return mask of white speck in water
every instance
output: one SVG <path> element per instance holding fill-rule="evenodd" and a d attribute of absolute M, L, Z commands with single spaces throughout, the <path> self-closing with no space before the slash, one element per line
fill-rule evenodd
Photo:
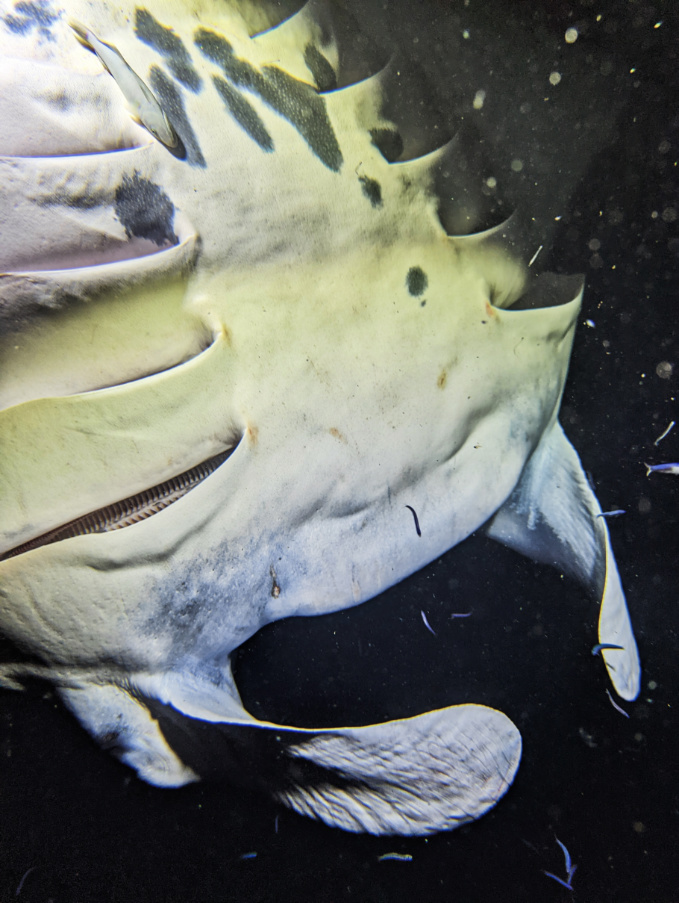
<path fill-rule="evenodd" d="M 522 171 L 523 167 L 523 161 L 515 158 L 511 162 L 511 167 L 512 171 L 517 172 Z"/>
<path fill-rule="evenodd" d="M 463 38 L 467 41 L 470 37 L 470 33 L 468 29 L 464 29 L 462 33 Z"/>
<path fill-rule="evenodd" d="M 473 102 L 473 108 L 479 111 L 483 107 L 486 95 L 486 92 L 483 90 L 478 90 L 475 95 Z"/>
<path fill-rule="evenodd" d="M 491 176 L 486 180 L 486 183 L 487 187 L 491 189 L 495 189 L 497 186 L 497 180 L 495 177 Z"/>
<path fill-rule="evenodd" d="M 554 71 L 549 74 L 549 82 L 554 86 L 559 84 L 562 78 L 561 73 Z"/>
<path fill-rule="evenodd" d="M 656 367 L 655 373 L 662 379 L 668 379 L 672 376 L 673 370 L 673 364 L 668 361 L 661 361 Z"/>
<path fill-rule="evenodd" d="M 571 27 L 566 30 L 565 35 L 565 39 L 566 43 L 573 44 L 577 40 L 578 36 L 578 31 L 576 27 Z"/>
<path fill-rule="evenodd" d="M 591 328 L 594 328 L 596 324 L 595 323 L 593 320 L 589 319 L 587 319 L 584 324 Z"/>

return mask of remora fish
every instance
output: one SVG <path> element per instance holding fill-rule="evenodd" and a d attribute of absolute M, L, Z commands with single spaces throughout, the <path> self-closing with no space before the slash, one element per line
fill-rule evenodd
<path fill-rule="evenodd" d="M 0 677 L 11 688 L 31 674 L 48 678 L 88 731 L 153 784 L 176 787 L 201 778 L 206 731 L 221 750 L 207 771 L 237 772 L 295 810 L 348 830 L 407 835 L 447 830 L 484 814 L 509 788 L 519 763 L 522 737 L 504 713 L 471 703 L 366 727 L 309 730 L 258 721 L 243 708 L 231 674 L 229 654 L 264 625 L 283 616 L 321 614 L 361 603 L 418 569 L 483 525 L 491 537 L 577 577 L 600 602 L 599 637 L 613 686 L 623 699 L 635 699 L 639 686 L 638 655 L 604 517 L 557 418 L 582 291 L 581 279 L 534 273 L 509 221 L 486 229 L 494 213 L 487 182 L 461 136 L 418 158 L 407 127 L 382 114 L 393 67 L 358 77 L 333 36 L 332 17 L 322 6 L 308 6 L 277 26 L 257 5 L 202 2 L 98 5 L 96 27 L 89 2 L 70 0 L 64 6 L 5 5 L 0 27 L 3 128 L 1 151 L 0 275 L 0 630 L 31 656 L 2 666 Z M 159 106 L 186 153 L 178 157 L 130 118 L 116 72 Z M 69 19 L 91 28 L 116 57 L 109 71 L 76 41 Z"/>

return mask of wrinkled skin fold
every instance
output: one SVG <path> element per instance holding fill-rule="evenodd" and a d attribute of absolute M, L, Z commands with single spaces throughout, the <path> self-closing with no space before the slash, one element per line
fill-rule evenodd
<path fill-rule="evenodd" d="M 264 625 L 279 618 L 337 611 L 373 597 L 483 527 L 493 539 L 574 576 L 600 603 L 599 642 L 610 679 L 621 698 L 636 698 L 640 677 L 635 640 L 601 508 L 557 419 L 582 293 L 580 278 L 533 273 L 517 217 L 509 218 L 469 135 L 460 133 L 440 148 L 419 148 L 407 126 L 383 113 L 396 67 L 359 59 L 347 50 L 347 22 L 329 7 L 312 2 L 280 23 L 260 5 L 203 2 L 94 5 L 82 0 L 41 7 L 40 17 L 5 0 L 0 4 L 0 177 L 5 188 L 0 209 L 0 630 L 30 657 L 0 665 L 3 685 L 16 688 L 31 674 L 49 679 L 88 732 L 151 783 L 172 788 L 202 778 L 238 778 L 301 813 L 349 831 L 412 835 L 451 829 L 488 811 L 510 787 L 522 756 L 519 730 L 502 712 L 478 704 L 458 705 L 382 724 L 312 730 L 257 721 L 244 709 L 231 674 L 230 654 Z"/>

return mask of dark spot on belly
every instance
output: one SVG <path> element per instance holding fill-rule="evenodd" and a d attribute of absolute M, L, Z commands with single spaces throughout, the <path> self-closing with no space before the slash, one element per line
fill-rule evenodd
<path fill-rule="evenodd" d="M 382 206 L 382 200 L 381 187 L 379 182 L 366 176 L 359 176 L 359 180 L 364 195 L 370 202 L 373 208 L 378 208 Z"/>
<path fill-rule="evenodd" d="M 172 29 L 159 23 L 147 9 L 137 8 L 135 12 L 135 33 L 139 39 L 156 50 L 166 59 L 168 67 L 177 80 L 194 92 L 198 92 L 201 86 L 201 79 L 192 62 L 190 55 L 180 37 Z"/>
<path fill-rule="evenodd" d="M 168 118 L 171 122 L 180 140 L 181 148 L 173 152 L 179 159 L 185 159 L 192 166 L 204 168 L 206 164 L 196 135 L 192 127 L 185 108 L 182 96 L 175 84 L 159 67 L 154 65 L 150 70 L 150 84 Z"/>
<path fill-rule="evenodd" d="M 428 279 L 426 273 L 418 266 L 409 268 L 406 278 L 406 283 L 408 291 L 412 296 L 416 297 L 422 295 L 428 286 Z"/>
<path fill-rule="evenodd" d="M 125 175 L 122 182 L 116 190 L 114 198 L 116 215 L 123 226 L 128 237 L 146 238 L 159 246 L 177 243 L 178 239 L 174 231 L 173 224 L 175 208 L 171 200 L 158 185 L 140 176 L 136 171 L 131 178 Z"/>
<path fill-rule="evenodd" d="M 311 74 L 318 89 L 322 92 L 334 90 L 337 88 L 337 78 L 334 70 L 329 62 L 314 45 L 309 44 L 305 47 L 304 54 L 305 63 Z"/>
<path fill-rule="evenodd" d="M 447 371 L 444 369 L 442 369 L 438 377 L 437 382 L 437 386 L 441 389 L 445 388 L 447 381 Z"/>
<path fill-rule="evenodd" d="M 274 150 L 274 144 L 273 140 L 254 107 L 245 97 L 220 76 L 214 74 L 213 81 L 229 112 L 241 128 L 265 151 L 270 152 Z"/>
<path fill-rule="evenodd" d="M 9 14 L 3 17 L 6 28 L 16 34 L 26 35 L 35 29 L 41 39 L 53 40 L 50 27 L 63 15 L 61 11 L 53 12 L 50 0 L 21 0 L 14 5 L 14 14 Z"/>
<path fill-rule="evenodd" d="M 343 161 L 342 154 L 326 109 L 325 99 L 307 84 L 294 78 L 276 66 L 265 66 L 261 72 L 248 61 L 240 58 L 235 54 L 232 46 L 223 36 L 201 27 L 195 34 L 195 44 L 206 58 L 220 66 L 229 83 L 236 88 L 254 93 L 271 109 L 289 122 L 298 132 L 318 159 L 332 171 L 339 172 Z"/>

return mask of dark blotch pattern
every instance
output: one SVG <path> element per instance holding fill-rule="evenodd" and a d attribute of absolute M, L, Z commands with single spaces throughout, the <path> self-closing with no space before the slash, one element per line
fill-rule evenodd
<path fill-rule="evenodd" d="M 116 190 L 114 198 L 116 215 L 123 226 L 128 237 L 134 237 L 148 239 L 158 245 L 176 244 L 178 240 L 173 227 L 175 209 L 172 202 L 159 186 L 135 172 L 132 177 L 124 176 L 122 182 Z"/>
<path fill-rule="evenodd" d="M 366 176 L 359 176 L 359 180 L 364 195 L 370 202 L 373 208 L 378 208 L 382 206 L 382 196 L 380 183 Z"/>
<path fill-rule="evenodd" d="M 311 74 L 318 89 L 322 92 L 335 90 L 337 87 L 337 80 L 335 72 L 329 62 L 314 45 L 309 44 L 305 47 L 304 54 L 304 61 Z"/>
<path fill-rule="evenodd" d="M 425 273 L 419 266 L 409 268 L 406 278 L 406 285 L 409 293 L 415 297 L 422 295 L 428 286 L 428 279 Z"/>
<path fill-rule="evenodd" d="M 224 79 L 219 76 L 215 75 L 213 80 L 229 111 L 236 121 L 244 130 L 264 151 L 271 152 L 274 148 L 274 143 L 265 126 L 252 104 Z"/>
<path fill-rule="evenodd" d="M 205 29 L 199 29 L 194 37 L 196 45 L 206 58 L 219 65 L 230 83 L 238 88 L 248 90 L 256 94 L 272 109 L 288 121 L 305 140 L 314 154 L 330 169 L 337 172 L 341 167 L 343 159 L 334 131 L 328 117 L 324 99 L 313 89 L 276 67 L 268 66 L 261 72 L 248 62 L 236 56 L 230 43 L 220 35 Z"/>
<path fill-rule="evenodd" d="M 150 81 L 151 87 L 172 124 L 180 140 L 181 147 L 169 150 L 180 159 L 185 159 L 190 165 L 203 168 L 206 166 L 197 137 L 191 125 L 187 115 L 182 96 L 175 84 L 159 67 L 154 65 L 150 70 Z"/>
<path fill-rule="evenodd" d="M 370 130 L 370 134 L 373 145 L 377 147 L 380 152 L 388 162 L 394 162 L 399 159 L 404 150 L 403 140 L 400 134 L 396 129 L 388 128 L 376 128 Z"/>
<path fill-rule="evenodd" d="M 201 88 L 202 81 L 192 62 L 189 54 L 183 42 L 172 29 L 159 23 L 147 9 L 137 8 L 135 15 L 135 30 L 137 37 L 157 51 L 165 58 L 170 69 L 175 78 L 195 93 Z"/>
<path fill-rule="evenodd" d="M 42 39 L 53 40 L 50 27 L 61 17 L 61 11 L 56 12 L 52 11 L 50 0 L 21 0 L 14 5 L 14 12 L 2 17 L 7 29 L 17 34 L 25 35 L 35 29 Z"/>

